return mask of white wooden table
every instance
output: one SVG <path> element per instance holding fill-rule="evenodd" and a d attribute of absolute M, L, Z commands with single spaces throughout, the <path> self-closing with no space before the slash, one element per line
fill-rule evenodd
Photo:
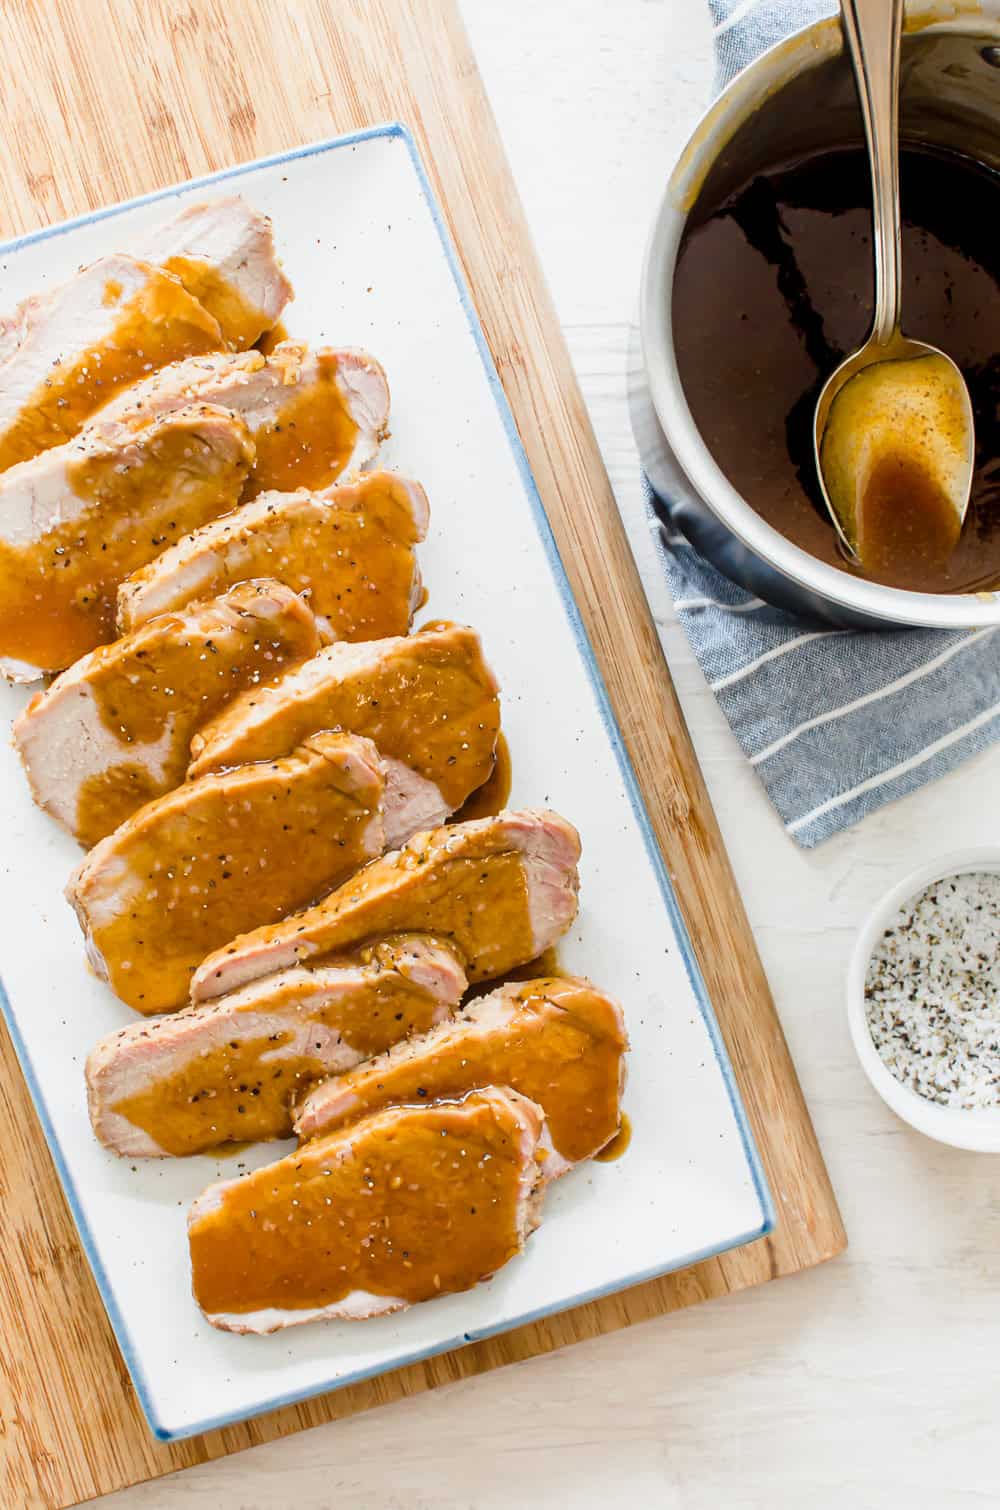
<path fill-rule="evenodd" d="M 636 463 L 624 398 L 625 354 L 644 240 L 658 190 L 708 92 L 712 73 L 707 18 L 698 0 L 464 0 L 465 16 L 640 566 L 847 1222 L 852 1245 L 846 1258 L 805 1276 L 648 1324 L 109 1498 L 101 1509 L 310 1510 L 533 1510 L 537 1507 L 660 1507 L 664 1510 L 935 1510 L 1000 1504 L 997 1356 L 1000 1345 L 1000 1163 L 938 1147 L 905 1130 L 876 1100 L 853 1057 L 844 1016 L 841 985 L 854 932 L 869 905 L 903 872 L 938 849 L 1000 836 L 1000 752 L 988 755 L 807 855 L 784 833 L 723 720 L 677 625 L 642 521 Z"/>

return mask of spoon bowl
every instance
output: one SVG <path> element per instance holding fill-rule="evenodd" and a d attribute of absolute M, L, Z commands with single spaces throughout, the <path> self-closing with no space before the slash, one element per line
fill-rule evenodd
<path fill-rule="evenodd" d="M 943 562 L 955 546 L 968 508 L 974 464 L 974 419 L 970 395 L 961 371 L 947 353 L 901 334 L 901 252 L 898 106 L 903 0 L 840 0 L 843 29 L 858 88 L 872 177 L 875 310 L 872 332 L 862 348 L 845 359 L 824 384 L 814 413 L 813 450 L 822 496 L 844 552 L 852 563 L 889 571 L 905 561 L 906 570 L 919 561 Z"/>
<path fill-rule="evenodd" d="M 856 532 L 835 504 L 828 486 L 828 468 L 824 463 L 824 442 L 827 438 L 830 417 L 835 401 L 849 383 L 865 370 L 882 364 L 907 363 L 933 359 L 940 365 L 939 387 L 947 387 L 953 413 L 951 442 L 952 464 L 942 485 L 956 516 L 955 535 L 961 530 L 968 509 L 975 461 L 974 416 L 967 384 L 957 364 L 937 347 L 905 337 L 897 328 L 884 344 L 873 334 L 859 350 L 847 357 L 825 382 L 814 411 L 813 448 L 816 471 L 824 501 L 844 553 L 851 562 L 859 562 Z"/>

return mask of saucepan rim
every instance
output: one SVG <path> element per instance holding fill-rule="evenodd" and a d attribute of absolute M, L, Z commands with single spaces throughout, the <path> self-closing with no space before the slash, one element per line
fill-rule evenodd
<path fill-rule="evenodd" d="M 847 976 L 846 1003 L 849 1032 L 860 1064 L 875 1091 L 896 1115 L 930 1139 L 970 1151 L 1000 1153 L 1000 1107 L 964 1108 L 933 1103 L 896 1079 L 879 1054 L 869 1029 L 865 1004 L 865 986 L 869 961 L 882 935 L 904 905 L 933 883 L 958 875 L 980 872 L 1000 873 L 1000 845 L 967 847 L 928 859 L 896 883 L 871 910 L 857 936 Z"/>

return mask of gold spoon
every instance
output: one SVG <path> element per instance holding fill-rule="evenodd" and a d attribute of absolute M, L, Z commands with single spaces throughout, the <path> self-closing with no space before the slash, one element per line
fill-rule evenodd
<path fill-rule="evenodd" d="M 837 368 L 822 388 L 814 416 L 814 456 L 824 500 L 848 558 L 877 573 L 942 563 L 955 547 L 968 507 L 974 460 L 974 419 L 967 386 L 957 365 L 936 347 L 904 337 L 900 331 L 901 277 L 898 124 L 899 64 L 904 0 L 841 0 L 842 23 L 858 86 L 872 178 L 875 305 L 873 328 L 864 345 Z"/>

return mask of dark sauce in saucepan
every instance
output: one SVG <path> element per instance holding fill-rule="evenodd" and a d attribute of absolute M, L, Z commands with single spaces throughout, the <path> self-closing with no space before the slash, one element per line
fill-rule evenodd
<path fill-rule="evenodd" d="M 823 382 L 845 356 L 865 341 L 873 310 L 870 183 L 866 156 L 861 149 L 828 150 L 755 176 L 721 205 L 697 206 L 682 246 L 675 275 L 673 317 L 678 366 L 691 413 L 709 449 L 732 484 L 761 516 L 793 542 L 832 565 L 846 569 L 819 492 L 812 453 L 813 411 Z M 944 563 L 932 562 L 903 585 L 934 593 L 981 589 L 1000 585 L 1000 221 L 1000 175 L 955 153 L 904 145 L 901 155 L 904 332 L 941 348 L 958 363 L 970 388 L 976 424 L 976 464 L 969 511 L 958 545 Z"/>

